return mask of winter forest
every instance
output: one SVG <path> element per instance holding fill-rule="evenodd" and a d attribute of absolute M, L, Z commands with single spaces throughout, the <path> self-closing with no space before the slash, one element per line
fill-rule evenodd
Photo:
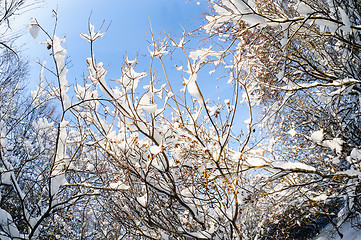
<path fill-rule="evenodd" d="M 39 79 L 28 79 L 29 65 L 6 30 L 12 28 L 12 23 L 29 5 L 29 0 L 0 0 L 0 144 L 0 240 L 67 239 L 212 239 L 216 240 L 277 239 L 361 239 L 361 0 L 204 0 L 208 7 L 197 28 L 184 30 L 182 35 L 172 35 L 165 31 L 153 32 L 150 19 L 146 37 L 147 52 L 138 53 L 137 58 L 123 57 L 117 78 L 108 77 L 111 66 L 102 63 L 107 60 L 97 57 L 97 50 L 112 29 L 106 22 L 95 21 L 89 16 L 87 30 L 78 34 L 88 52 L 81 69 L 71 67 L 71 53 L 65 47 L 66 38 L 57 33 L 57 24 L 62 21 L 61 12 L 53 11 L 53 28 L 47 28 L 35 18 L 30 19 L 26 30 L 50 57 L 51 61 L 39 63 Z M 77 76 L 76 80 L 68 76 L 70 71 Z M 36 82 L 36 86 L 27 85 L 29 81 Z"/>

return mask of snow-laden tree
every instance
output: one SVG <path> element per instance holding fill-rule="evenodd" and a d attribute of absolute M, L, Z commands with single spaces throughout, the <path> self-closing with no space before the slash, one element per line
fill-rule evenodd
<path fill-rule="evenodd" d="M 87 208 L 88 203 L 80 200 L 93 193 L 88 192 L 78 188 L 65 189 L 60 187 L 65 181 L 64 175 L 66 171 L 64 162 L 81 159 L 78 151 L 83 150 L 83 146 L 79 142 L 78 135 L 71 132 L 67 133 L 66 128 L 68 123 L 63 118 L 65 109 L 56 107 L 57 88 L 53 85 L 46 85 L 47 80 L 43 74 L 46 66 L 44 63 L 40 77 L 40 83 L 36 90 L 31 91 L 31 96 L 24 86 L 27 72 L 27 66 L 23 61 L 20 55 L 16 53 L 9 39 L 5 33 L 0 40 L 2 45 L 0 61 L 0 199 L 0 239 L 50 239 L 57 238 L 60 234 L 70 239 L 73 233 L 85 228 L 69 214 L 73 214 L 80 217 Z M 1 21 L 1 27 L 7 33 L 8 24 L 11 23 L 11 17 L 16 15 L 22 8 L 25 1 L 1 1 L 0 7 Z M 53 72 L 52 79 L 64 79 L 66 72 L 65 65 L 61 61 L 63 54 L 60 44 L 60 39 L 54 39 L 50 42 L 54 47 L 53 57 L 57 60 L 56 68 Z M 33 28 L 39 27 L 33 19 L 29 30 L 34 34 Z M 69 172 L 67 178 L 70 184 L 73 176 Z M 65 150 L 66 145 L 69 153 L 73 151 L 73 155 L 67 156 Z M 66 210 L 76 205 L 70 212 Z M 65 144 L 65 139 L 70 142 Z"/>
<path fill-rule="evenodd" d="M 264 238 L 299 238 L 301 229 L 308 237 L 327 221 L 336 227 L 349 217 L 355 220 L 359 218 L 359 181 L 360 139 L 359 135 L 360 81 L 360 48 L 361 38 L 360 17 L 360 1 L 247 1 L 225 0 L 213 2 L 213 14 L 207 17 L 208 23 L 203 27 L 206 31 L 224 41 L 228 51 L 234 56 L 230 74 L 232 80 L 244 82 L 250 95 L 252 106 L 260 106 L 259 122 L 251 123 L 260 127 L 261 136 L 268 136 L 270 146 L 260 152 L 263 163 L 255 165 L 272 171 L 261 190 L 268 199 L 264 206 L 274 211 L 263 221 Z M 242 72 L 243 77 L 235 77 L 234 70 Z"/>
<path fill-rule="evenodd" d="M 361 151 L 359 138 L 360 78 L 360 4 L 356 1 L 292 1 L 222 0 L 210 1 L 211 11 L 206 17 L 207 22 L 199 31 L 205 33 L 208 40 L 198 49 L 188 50 L 190 36 L 185 34 L 179 39 L 163 36 L 156 39 L 151 32 L 148 44 L 148 57 L 130 60 L 125 55 L 124 64 L 116 81 L 108 78 L 108 68 L 96 56 L 96 43 L 105 35 L 101 28 L 97 30 L 89 21 L 89 32 L 80 34 L 89 45 L 89 56 L 84 62 L 88 70 L 82 83 L 72 84 L 67 77 L 66 51 L 61 44 L 66 40 L 47 33 L 34 18 L 28 29 L 35 39 L 41 30 L 46 34 L 45 47 L 52 52 L 53 65 L 43 63 L 39 86 L 31 93 L 32 99 L 31 109 L 38 110 L 51 103 L 57 106 L 53 114 L 43 114 L 41 118 L 18 121 L 20 136 L 10 131 L 8 126 L 2 128 L 2 200 L 6 191 L 15 196 L 3 201 L 10 206 L 0 208 L 1 234 L 9 238 L 34 239 L 39 238 L 118 239 L 305 239 L 313 236 L 329 222 L 336 228 L 349 217 L 357 223 L 359 211 L 359 184 Z M 202 81 L 213 81 L 209 75 L 221 76 L 219 72 L 227 74 L 215 92 L 223 93 L 213 100 L 210 89 L 202 89 Z M 179 77 L 170 74 L 171 55 L 174 56 Z M 139 61 L 149 61 L 150 67 L 144 71 L 137 68 Z"/>
<path fill-rule="evenodd" d="M 222 55 L 209 49 L 202 49 L 186 53 L 184 36 L 177 42 L 167 37 L 158 42 L 152 37 L 148 46 L 151 66 L 149 72 L 140 72 L 136 71 L 137 59 L 131 61 L 126 57 L 119 80 L 106 81 L 106 71 L 102 62 L 98 62 L 95 57 L 94 43 L 99 38 L 103 37 L 103 33 L 94 30 L 94 26 L 89 23 L 89 33 L 80 35 L 90 43 L 91 56 L 87 58 L 88 76 L 83 86 L 77 84 L 74 88 L 77 100 L 71 104 L 71 111 L 75 113 L 74 120 L 84 126 L 86 137 L 81 137 L 91 146 L 97 150 L 89 153 L 87 170 L 93 178 L 85 184 L 76 182 L 64 186 L 77 186 L 101 191 L 103 196 L 95 199 L 99 218 L 96 228 L 99 238 L 114 239 L 120 237 L 156 238 L 225 239 L 244 236 L 244 228 L 248 228 L 246 219 L 253 215 L 258 216 L 252 211 L 242 209 L 249 205 L 252 209 L 251 188 L 253 176 L 243 177 L 242 171 L 248 164 L 239 160 L 251 135 L 241 136 L 232 132 L 232 126 L 236 126 L 235 117 L 239 115 L 238 111 L 240 83 L 236 83 L 231 99 L 207 100 L 197 84 L 197 77 L 206 61 L 222 61 Z M 183 72 L 183 81 L 171 81 L 168 77 L 165 60 L 169 60 L 167 54 L 171 51 L 180 51 L 179 57 L 187 63 L 183 66 L 179 65 L 178 70 Z M 155 75 L 153 65 L 159 64 L 164 71 L 162 77 Z M 74 162 L 74 171 L 81 171 L 78 161 Z M 230 140 L 237 150 L 229 148 Z"/>

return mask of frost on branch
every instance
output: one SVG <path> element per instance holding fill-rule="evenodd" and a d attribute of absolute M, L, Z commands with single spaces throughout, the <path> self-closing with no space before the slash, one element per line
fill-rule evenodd
<path fill-rule="evenodd" d="M 94 32 L 94 25 L 93 25 L 89 22 L 88 28 L 89 32 L 89 35 L 82 33 L 79 35 L 83 38 L 87 40 L 89 41 L 87 42 L 92 42 L 98 39 L 98 38 L 102 38 L 103 37 L 105 33 L 100 33 L 100 29 L 96 32 Z"/>
<path fill-rule="evenodd" d="M 14 238 L 19 238 L 20 236 L 20 235 L 19 231 L 14 222 L 13 219 L 9 213 L 2 209 L 0 209 L 0 225 L 2 228 L 4 232 L 2 232 L 0 231 L 1 236 L 2 234 L 10 236 Z"/>
<path fill-rule="evenodd" d="M 71 105 L 70 99 L 68 95 L 67 96 L 68 86 L 68 82 L 66 78 L 66 73 L 67 75 L 68 70 L 65 65 L 65 59 L 67 52 L 61 45 L 61 44 L 64 40 L 60 39 L 59 37 L 55 36 L 52 42 L 53 44 L 53 48 L 54 60 L 56 64 L 58 76 L 59 84 L 59 89 L 60 93 L 59 96 L 62 102 L 62 103 L 64 109 L 68 109 Z"/>
<path fill-rule="evenodd" d="M 56 149 L 57 149 L 53 167 L 52 172 L 52 177 L 50 189 L 51 189 L 51 196 L 55 196 L 59 189 L 61 185 L 66 183 L 64 170 L 66 169 L 68 162 L 66 152 L 66 148 L 67 132 L 66 128 L 68 124 L 68 122 L 64 120 L 60 123 L 59 130 L 59 137 L 57 143 Z"/>
<path fill-rule="evenodd" d="M 40 29 L 40 28 L 36 19 L 32 18 L 29 26 L 28 29 L 31 35 L 34 39 L 36 39 L 39 33 Z"/>
<path fill-rule="evenodd" d="M 35 106 L 39 106 L 42 102 L 47 100 L 48 97 L 45 91 L 45 86 L 44 73 L 46 62 L 44 61 L 42 65 L 41 71 L 40 74 L 40 81 L 37 87 L 36 86 L 36 90 L 31 90 L 31 96 L 33 100 L 33 105 Z"/>

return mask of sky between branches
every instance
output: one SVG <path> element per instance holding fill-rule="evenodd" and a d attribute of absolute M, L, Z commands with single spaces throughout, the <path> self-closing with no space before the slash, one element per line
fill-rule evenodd
<path fill-rule="evenodd" d="M 104 38 L 99 41 L 96 46 L 97 57 L 116 72 L 120 70 L 125 53 L 132 59 L 138 54 L 147 54 L 147 47 L 146 42 L 151 24 L 155 34 L 159 34 L 162 29 L 172 36 L 182 36 L 183 28 L 187 31 L 194 30 L 203 20 L 202 13 L 206 11 L 207 6 L 203 1 L 169 0 L 139 0 L 135 1 L 117 0 L 100 1 L 96 0 L 44 0 L 44 2 L 35 6 L 32 6 L 15 18 L 12 26 L 15 31 L 20 31 L 20 36 L 16 43 L 21 46 L 22 54 L 30 60 L 30 89 L 34 88 L 39 76 L 40 66 L 34 62 L 50 61 L 49 56 L 50 52 L 46 50 L 46 45 L 37 44 L 46 40 L 46 35 L 41 33 L 34 41 L 26 29 L 32 18 L 36 18 L 41 25 L 49 32 L 53 31 L 55 21 L 52 10 L 56 9 L 58 16 L 57 36 L 66 38 L 66 42 L 62 44 L 67 50 L 71 66 L 68 77 L 71 83 L 71 79 L 79 79 L 83 70 L 86 70 L 85 60 L 89 55 L 89 47 L 79 34 L 87 31 L 89 16 L 96 28 L 104 22 L 109 28 Z"/>

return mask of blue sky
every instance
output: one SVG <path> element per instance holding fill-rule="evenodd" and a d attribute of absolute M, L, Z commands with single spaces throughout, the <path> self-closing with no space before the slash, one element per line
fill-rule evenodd
<path fill-rule="evenodd" d="M 134 58 L 137 53 L 146 54 L 146 33 L 149 33 L 150 25 L 149 18 L 151 21 L 153 29 L 156 34 L 160 33 L 162 28 L 172 36 L 182 35 L 183 27 L 187 31 L 193 30 L 198 27 L 203 20 L 202 13 L 207 10 L 207 4 L 201 1 L 173 0 L 139 0 L 135 1 L 121 0 L 45 0 L 42 4 L 37 5 L 37 7 L 26 12 L 17 17 L 14 26 L 21 30 L 25 30 L 29 23 L 31 18 L 36 18 L 41 25 L 49 32 L 53 31 L 54 21 L 52 9 L 57 9 L 58 15 L 58 20 L 57 35 L 61 37 L 66 37 L 66 42 L 62 45 L 67 49 L 69 58 L 72 67 L 69 72 L 69 77 L 79 78 L 86 68 L 85 58 L 89 56 L 89 49 L 84 39 L 81 39 L 79 35 L 82 32 L 87 33 L 87 25 L 88 19 L 91 13 L 92 22 L 97 28 L 104 20 L 106 26 L 110 25 L 105 37 L 96 43 L 96 52 L 99 60 L 114 69 L 120 70 L 124 56 L 127 52 L 130 58 Z M 31 85 L 35 84 L 34 78 L 38 78 L 40 67 L 33 61 L 38 61 L 42 62 L 47 59 L 50 63 L 49 53 L 44 45 L 36 43 L 47 40 L 45 34 L 40 34 L 35 41 L 26 30 L 24 33 L 18 40 L 18 45 L 23 45 L 22 50 L 23 55 L 28 56 L 31 69 Z M 68 82 L 72 82 L 70 78 Z"/>
<path fill-rule="evenodd" d="M 118 79 L 121 75 L 121 67 L 126 53 L 131 60 L 139 53 L 140 57 L 148 53 L 146 44 L 147 32 L 149 33 L 151 20 L 154 33 L 159 34 L 162 29 L 176 39 L 183 34 L 183 28 L 188 32 L 201 26 L 204 21 L 203 13 L 209 10 L 207 3 L 202 0 L 197 1 L 179 0 L 138 0 L 134 1 L 124 0 L 44 0 L 42 5 L 19 16 L 14 24 L 14 28 L 21 29 L 25 32 L 18 40 L 18 44 L 22 45 L 22 55 L 29 58 L 30 68 L 29 88 L 34 90 L 39 79 L 40 65 L 34 62 L 38 60 L 41 64 L 45 59 L 48 63 L 47 67 L 52 66 L 50 54 L 45 45 L 37 44 L 46 40 L 45 34 L 39 34 L 38 38 L 34 40 L 26 29 L 32 17 L 37 19 L 40 24 L 48 31 L 52 32 L 54 24 L 52 9 L 57 9 L 58 19 L 57 36 L 66 38 L 66 42 L 62 45 L 67 49 L 70 68 L 66 78 L 71 85 L 77 82 L 82 82 L 83 74 L 87 72 L 87 68 L 85 60 L 90 54 L 89 47 L 85 40 L 80 37 L 80 32 L 87 33 L 89 17 L 92 13 L 91 21 L 97 29 L 105 20 L 105 26 L 111 25 L 104 37 L 95 43 L 95 51 L 98 61 L 102 61 L 109 69 L 106 79 Z M 210 69 L 206 69 L 199 73 L 197 81 L 206 100 L 211 98 L 211 102 L 216 102 L 220 93 L 222 103 L 226 99 L 233 99 L 232 85 L 225 84 L 229 78 L 218 79 L 216 78 L 225 74 L 225 69 L 211 76 L 208 73 Z M 174 66 L 179 63 L 178 56 L 174 56 L 172 62 L 166 62 L 170 79 L 179 90 L 183 83 L 182 75 L 188 79 L 188 75 L 176 70 Z M 138 72 L 146 70 L 149 66 L 147 62 L 142 60 L 137 68 Z M 199 39 L 192 38 L 192 43 L 186 46 L 198 47 Z M 244 120 L 248 118 L 248 114 L 245 110 L 244 116 L 237 120 L 237 126 Z M 159 74 L 162 79 L 162 72 L 159 67 Z M 219 90 L 215 86 L 220 86 Z"/>
<path fill-rule="evenodd" d="M 52 67 L 52 60 L 50 56 L 50 51 L 46 49 L 46 45 L 37 44 L 46 40 L 45 34 L 41 34 L 34 40 L 26 29 L 30 22 L 30 18 L 35 18 L 47 31 L 52 32 L 55 20 L 52 13 L 52 9 L 57 9 L 58 17 L 58 23 L 56 35 L 60 37 L 66 37 L 66 41 L 62 45 L 67 49 L 70 68 L 66 78 L 71 85 L 77 82 L 82 82 L 83 75 L 87 73 L 86 58 L 90 56 L 89 45 L 80 37 L 80 33 L 87 33 L 89 16 L 91 15 L 91 21 L 97 29 L 105 20 L 105 26 L 110 26 L 105 36 L 96 42 L 95 46 L 96 60 L 103 62 L 108 69 L 107 79 L 118 79 L 121 75 L 121 67 L 126 53 L 131 60 L 139 53 L 140 58 L 148 53 L 146 41 L 150 28 L 150 20 L 155 35 L 159 34 L 162 28 L 168 34 L 178 40 L 184 31 L 189 32 L 201 26 L 204 21 L 203 13 L 209 11 L 209 4 L 203 0 L 138 0 L 134 1 L 124 0 L 43 0 L 44 2 L 34 9 L 30 10 L 19 16 L 14 25 L 25 32 L 18 40 L 18 44 L 22 45 L 22 55 L 29 58 L 30 68 L 29 88 L 34 90 L 39 80 L 40 65 L 34 62 L 47 61 L 47 66 Z M 223 70 L 211 76 L 207 73 L 213 69 L 205 69 L 199 73 L 197 82 L 201 89 L 205 98 L 217 102 L 218 94 L 222 95 L 221 103 L 225 98 L 233 99 L 232 86 L 224 83 L 229 79 L 216 80 L 226 72 Z M 188 79 L 188 75 L 176 70 L 174 66 L 182 61 L 175 55 L 172 62 L 166 61 L 168 74 L 176 90 L 182 88 L 182 75 Z M 148 61 L 143 57 L 138 66 L 137 71 L 139 72 L 149 69 Z M 197 48 L 200 39 L 192 38 L 192 42 L 186 46 Z M 163 78 L 162 71 L 159 66 L 159 76 Z M 220 86 L 219 90 L 215 86 Z"/>

